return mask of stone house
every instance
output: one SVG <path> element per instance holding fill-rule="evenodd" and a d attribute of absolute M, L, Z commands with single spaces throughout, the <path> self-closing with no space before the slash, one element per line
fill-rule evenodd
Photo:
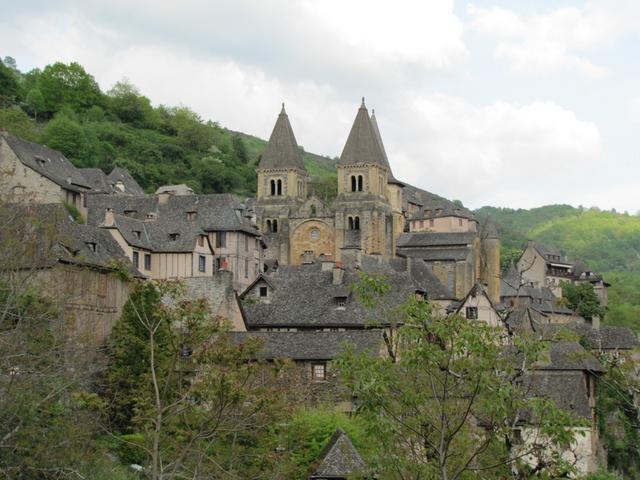
<path fill-rule="evenodd" d="M 282 265 L 296 265 L 325 260 L 341 261 L 346 252 L 357 252 L 360 256 L 379 255 L 386 259 L 402 256 L 423 260 L 446 287 L 459 298 L 463 297 L 479 279 L 488 284 L 491 297 L 495 302 L 499 301 L 499 262 L 500 242 L 495 230 L 486 235 L 478 231 L 477 222 L 470 211 L 452 202 L 399 181 L 394 177 L 382 140 L 375 113 L 369 116 L 363 99 L 337 165 L 338 189 L 336 199 L 326 202 L 308 195 L 308 175 L 288 117 L 283 107 L 259 163 L 257 197 L 251 204 L 267 245 L 266 258 L 277 260 Z"/>
<path fill-rule="evenodd" d="M 104 230 L 75 222 L 61 204 L 33 204 L 28 206 L 14 205 L 10 208 L 14 214 L 10 229 L 5 221 L 5 233 L 10 230 L 13 239 L 22 238 L 19 244 L 12 243 L 11 250 L 15 260 L 4 260 L 2 273 L 3 277 L 10 282 L 20 281 L 39 286 L 45 294 L 59 304 L 64 315 L 66 333 L 75 339 L 98 345 L 103 345 L 120 316 L 129 294 L 129 281 L 126 277 L 143 277 L 128 260 L 116 241 Z"/>
<path fill-rule="evenodd" d="M 460 315 L 469 320 L 475 320 L 483 322 L 493 327 L 504 327 L 504 323 L 498 309 L 491 300 L 485 286 L 478 282 L 461 301 L 454 305 L 449 309 L 452 313 Z"/>
<path fill-rule="evenodd" d="M 65 203 L 74 206 L 86 219 L 87 209 L 87 195 L 92 193 L 129 194 L 143 194 L 142 189 L 125 169 L 117 167 L 108 175 L 98 169 L 93 168 L 81 169 L 77 168 L 60 152 L 20 138 L 6 132 L 0 132 L 0 196 L 13 202 L 28 203 Z"/>
<path fill-rule="evenodd" d="M 154 279 L 210 276 L 221 270 L 232 271 L 235 289 L 241 291 L 254 280 L 262 270 L 263 260 L 263 245 L 260 234 L 246 212 L 246 207 L 230 194 L 199 195 L 162 193 L 157 195 L 122 196 L 106 195 L 91 195 L 89 199 L 89 209 L 88 223 L 109 229 L 121 242 L 131 259 L 135 263 L 134 253 L 137 252 L 138 260 L 142 272 Z M 141 263 L 149 256 L 151 264 Z"/>

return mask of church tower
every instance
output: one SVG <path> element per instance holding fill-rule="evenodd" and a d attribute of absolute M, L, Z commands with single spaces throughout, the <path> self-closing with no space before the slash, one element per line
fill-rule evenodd
<path fill-rule="evenodd" d="M 308 173 L 304 165 L 301 151 L 298 146 L 283 102 L 281 110 L 267 145 L 261 156 L 257 171 L 258 177 L 257 196 L 258 200 L 272 200 L 276 201 L 297 200 L 304 200 L 306 196 L 308 179 Z"/>
<path fill-rule="evenodd" d="M 363 99 L 339 160 L 338 169 L 338 194 L 335 204 L 336 211 L 335 220 L 337 254 L 340 258 L 342 249 L 357 250 L 365 254 L 379 254 L 385 257 L 393 256 L 393 223 L 392 208 L 389 200 L 388 182 L 391 174 L 380 137 L 368 112 Z"/>
<path fill-rule="evenodd" d="M 289 241 L 291 212 L 306 199 L 309 176 L 303 162 L 302 152 L 299 148 L 283 104 L 269 140 L 260 158 L 257 171 L 258 181 L 257 189 L 256 210 L 257 220 L 267 244 L 266 258 L 276 259 L 283 264 L 287 264 L 290 253 L 290 246 Z"/>

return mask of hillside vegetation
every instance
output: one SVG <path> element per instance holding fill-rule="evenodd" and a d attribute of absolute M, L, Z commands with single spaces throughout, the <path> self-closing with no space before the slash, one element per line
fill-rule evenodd
<path fill-rule="evenodd" d="M 552 205 L 528 210 L 488 207 L 484 207 L 476 211 L 480 218 L 488 216 L 499 225 L 503 241 L 505 257 L 516 257 L 527 239 L 533 239 L 557 248 L 571 259 L 581 259 L 594 270 L 604 275 L 605 279 L 611 283 L 609 309 L 606 318 L 607 323 L 628 325 L 640 332 L 640 216 L 595 209 L 587 209 L 577 208 L 566 205 Z"/>
<path fill-rule="evenodd" d="M 102 91 L 95 80 L 81 65 L 57 63 L 22 73 L 12 58 L 6 57 L 0 64 L 0 129 L 61 151 L 78 167 L 96 167 L 108 172 L 115 166 L 126 167 L 144 189 L 150 193 L 163 184 L 186 183 L 199 193 L 231 192 L 246 196 L 254 194 L 256 186 L 255 170 L 259 156 L 266 143 L 263 139 L 231 131 L 210 120 L 205 121 L 187 107 L 155 106 L 128 81 L 119 82 L 106 92 Z M 331 183 L 335 172 L 335 160 L 304 152 L 305 163 L 317 184 Z"/>

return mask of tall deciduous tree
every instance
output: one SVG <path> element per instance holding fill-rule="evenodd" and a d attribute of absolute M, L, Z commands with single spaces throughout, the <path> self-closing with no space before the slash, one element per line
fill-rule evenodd
<path fill-rule="evenodd" d="M 91 107 L 102 103 L 103 95 L 98 85 L 92 76 L 88 74 L 80 64 L 73 62 L 68 65 L 59 62 L 45 67 L 38 77 L 38 85 L 41 92 L 44 97 L 45 111 L 50 114 L 55 114 L 66 106 L 76 111 L 83 111 Z"/>
<path fill-rule="evenodd" d="M 353 390 L 358 406 L 357 412 L 368 420 L 370 431 L 380 442 L 377 459 L 382 478 L 453 480 L 467 478 L 502 478 L 517 470 L 522 478 L 534 471 L 552 476 L 563 474 L 571 469 L 550 446 L 567 447 L 574 438 L 567 426 L 574 425 L 576 420 L 549 401 L 532 395 L 531 367 L 543 350 L 544 345 L 538 341 L 521 340 L 508 347 L 502 344 L 500 331 L 483 323 L 470 321 L 457 316 L 445 317 L 436 314 L 424 300 L 411 299 L 405 307 L 404 314 L 395 320 L 403 323 L 397 334 L 395 355 L 379 358 L 350 353 L 340 360 L 341 376 Z M 534 422 L 531 431 L 535 438 L 523 445 L 517 446 L 515 429 L 526 419 Z"/>

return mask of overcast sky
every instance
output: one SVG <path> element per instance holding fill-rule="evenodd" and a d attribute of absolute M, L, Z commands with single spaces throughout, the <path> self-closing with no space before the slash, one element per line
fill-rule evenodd
<path fill-rule="evenodd" d="M 369 108 L 374 108 L 395 177 L 473 207 L 488 205 L 528 208 L 557 202 L 634 212 L 640 209 L 640 0 L 566 1 L 509 1 L 363 0 L 184 0 L 171 2 L 122 0 L 34 1 L 0 0 L 0 56 L 13 55 L 22 71 L 59 61 L 81 63 L 106 91 L 125 76 L 156 104 L 185 105 L 228 128 L 268 138 L 283 100 L 299 143 L 308 151 L 333 156 L 340 154 L 363 95 Z"/>

